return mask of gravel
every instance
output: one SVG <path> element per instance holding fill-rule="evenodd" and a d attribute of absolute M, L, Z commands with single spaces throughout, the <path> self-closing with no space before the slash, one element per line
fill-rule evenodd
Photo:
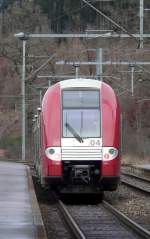
<path fill-rule="evenodd" d="M 121 184 L 116 192 L 105 192 L 105 200 L 112 204 L 114 206 L 120 211 L 130 218 L 135 221 L 146 229 L 150 231 L 150 197 L 147 195 L 122 184 Z"/>
<path fill-rule="evenodd" d="M 51 194 L 49 190 L 45 190 L 40 187 L 40 186 L 35 179 L 34 182 L 34 183 L 36 194 L 39 204 L 42 216 L 46 231 L 47 237 L 49 239 L 69 239 L 73 238 L 70 233 L 67 229 L 67 227 L 60 214 L 60 212 L 57 207 L 57 205 L 55 201 L 51 196 Z"/>

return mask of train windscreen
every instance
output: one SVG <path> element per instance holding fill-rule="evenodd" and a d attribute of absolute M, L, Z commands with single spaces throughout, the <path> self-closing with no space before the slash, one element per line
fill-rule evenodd
<path fill-rule="evenodd" d="M 99 91 L 97 90 L 65 90 L 63 92 L 63 137 L 71 138 L 72 137 L 78 137 L 78 139 L 87 138 L 92 138 L 96 137 L 96 138 L 100 137 L 101 133 L 100 120 L 100 98 Z"/>

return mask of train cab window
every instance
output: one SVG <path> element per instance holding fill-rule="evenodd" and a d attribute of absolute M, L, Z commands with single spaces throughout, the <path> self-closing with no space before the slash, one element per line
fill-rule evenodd
<path fill-rule="evenodd" d="M 93 107 L 91 108 L 99 107 L 99 91 L 79 90 L 70 91 L 68 90 L 63 92 L 63 107 L 71 108 L 69 107 L 78 108 L 88 108 Z"/>
<path fill-rule="evenodd" d="M 100 108 L 99 91 L 94 90 L 89 91 L 83 90 L 77 90 L 73 91 L 63 91 L 63 137 L 75 137 L 75 134 L 76 135 L 83 138 L 94 137 L 100 137 Z"/>

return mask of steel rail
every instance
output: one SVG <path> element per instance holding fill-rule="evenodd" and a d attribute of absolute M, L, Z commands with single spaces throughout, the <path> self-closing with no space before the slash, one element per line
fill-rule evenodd
<path fill-rule="evenodd" d="M 121 177 L 121 183 L 122 183 L 130 187 L 134 188 L 147 194 L 150 195 L 150 191 L 149 187 L 148 189 L 143 187 L 142 185 L 140 186 L 141 185 L 137 185 L 133 182 L 129 182 L 125 179 L 122 179 Z M 127 174 L 124 176 L 128 176 L 131 178 L 128 180 L 132 180 L 131 177 L 135 178 L 136 179 L 141 181 L 142 184 L 142 181 L 146 183 L 150 183 L 150 180 L 149 180 L 145 178 L 139 177 L 135 175 L 129 174 L 125 173 Z M 147 186 L 146 184 L 145 187 Z"/>
<path fill-rule="evenodd" d="M 150 237 L 150 231 L 149 231 L 145 229 L 135 222 L 128 217 L 112 206 L 112 205 L 105 201 L 103 201 L 103 203 L 104 207 L 110 211 L 121 221 L 133 231 L 137 234 L 141 236 L 143 238 L 149 239 Z"/>
<path fill-rule="evenodd" d="M 58 204 L 57 204 L 59 209 L 65 220 L 65 221 L 71 230 L 71 231 L 73 234 L 75 238 L 80 239 L 86 239 L 85 235 L 84 234 L 79 227 L 69 212 L 63 203 L 59 200 L 58 199 Z"/>
<path fill-rule="evenodd" d="M 121 172 L 122 175 L 128 176 L 139 179 L 140 180 L 145 182 L 150 183 L 150 179 L 143 177 L 130 173 L 125 172 Z"/>
<path fill-rule="evenodd" d="M 122 183 L 128 186 L 136 189 L 143 192 L 148 194 L 149 195 L 150 195 L 150 191 L 147 190 L 141 187 L 137 186 L 134 184 L 128 182 L 122 179 L 121 178 L 121 183 Z"/>
<path fill-rule="evenodd" d="M 142 237 L 142 238 L 149 239 L 150 237 L 150 231 L 149 231 L 145 229 L 141 226 L 129 218 L 111 205 L 108 202 L 104 201 L 103 200 L 102 206 L 109 211 L 125 225 L 131 230 L 135 233 Z M 82 231 L 79 227 L 76 222 L 72 217 L 67 208 L 59 199 L 58 202 L 58 207 L 61 212 L 62 216 L 64 217 L 65 221 L 71 230 L 75 238 L 80 239 L 86 239 L 86 237 Z"/>

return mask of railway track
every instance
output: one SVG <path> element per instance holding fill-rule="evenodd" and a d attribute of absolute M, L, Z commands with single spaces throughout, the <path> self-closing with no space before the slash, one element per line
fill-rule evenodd
<path fill-rule="evenodd" d="M 79 239 L 104 238 L 123 238 L 129 239 L 136 238 L 150 238 L 150 232 L 146 230 L 121 213 L 108 203 L 104 201 L 104 202 L 98 205 L 73 205 L 75 206 L 69 205 L 65 205 L 60 201 L 58 201 L 58 206 L 64 219 L 72 232 L 75 238 Z"/>
<path fill-rule="evenodd" d="M 122 173 L 121 177 L 121 181 L 122 183 L 134 188 L 135 188 L 141 191 L 150 195 L 150 180 L 136 175 L 129 173 Z"/>
<path fill-rule="evenodd" d="M 128 211 L 133 213 L 132 210 L 135 213 L 137 207 L 133 200 L 134 195 L 137 191 L 133 194 L 131 196 L 133 204 L 133 210 L 131 204 L 125 206 L 127 197 L 131 194 L 127 192 L 125 196 L 125 204 L 122 204 L 122 194 L 120 199 L 118 199 L 116 205 L 109 204 L 103 200 L 103 203 L 96 205 L 66 205 L 61 202 L 57 197 L 53 197 L 51 192 L 46 192 L 44 198 L 42 190 L 40 194 L 41 199 L 40 206 L 47 234 L 47 238 L 50 239 L 65 238 L 63 239 L 82 238 L 94 239 L 107 238 L 122 238 L 126 239 L 139 238 L 150 238 L 150 234 L 149 225 L 145 225 L 145 220 L 142 216 L 142 211 L 138 209 L 141 214 L 137 217 L 141 220 L 136 220 L 137 218 L 127 213 Z M 131 188 L 126 186 L 122 186 L 122 191 L 124 194 L 124 187 L 126 187 L 126 190 L 133 192 Z M 140 199 L 143 203 L 143 208 L 145 204 L 142 198 L 147 198 L 144 196 L 140 197 Z M 141 202 L 138 203 L 136 196 L 134 201 L 141 205 Z M 117 209 L 115 205 L 120 206 Z M 142 193 L 139 192 L 138 195 Z M 127 202 L 130 200 L 128 198 Z M 132 220 L 128 219 L 131 218 Z"/>

